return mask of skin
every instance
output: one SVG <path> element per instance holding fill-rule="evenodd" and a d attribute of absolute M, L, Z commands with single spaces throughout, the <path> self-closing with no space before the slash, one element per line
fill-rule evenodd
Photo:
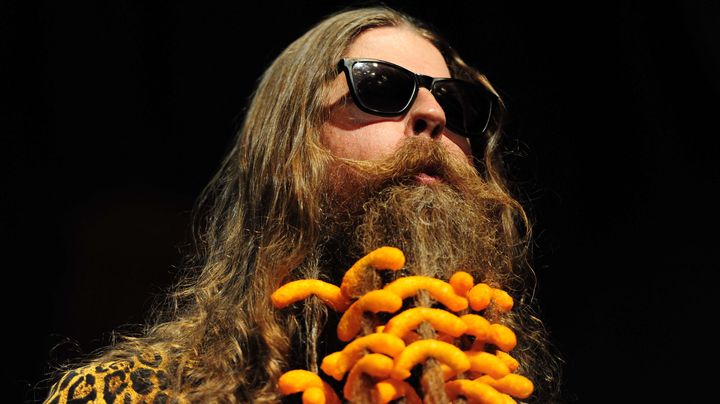
<path fill-rule="evenodd" d="M 421 87 L 414 103 L 404 115 L 395 117 L 381 117 L 363 112 L 354 103 L 349 95 L 349 90 L 345 75 L 341 72 L 332 83 L 329 99 L 329 105 L 334 105 L 331 119 L 323 125 L 321 136 L 322 141 L 335 156 L 359 160 L 380 160 L 389 155 L 398 147 L 402 140 L 408 137 L 421 136 L 431 141 L 441 142 L 450 152 L 465 156 L 470 161 L 471 150 L 468 139 L 445 128 L 445 113 L 428 89 Z M 359 57 L 385 60 L 404 67 L 416 73 L 423 74 L 433 77 L 450 77 L 450 73 L 442 55 L 429 41 L 408 28 L 390 27 L 372 28 L 362 33 L 349 48 L 345 57 Z M 434 178 L 420 176 L 419 182 L 433 182 Z M 343 102 L 345 95 L 348 99 Z"/>

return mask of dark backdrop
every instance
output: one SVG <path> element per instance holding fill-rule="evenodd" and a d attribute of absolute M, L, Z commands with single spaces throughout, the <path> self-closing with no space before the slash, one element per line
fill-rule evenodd
<path fill-rule="evenodd" d="M 716 2 L 667 1 L 649 7 L 622 1 L 566 6 L 497 1 L 418 3 L 387 1 L 431 23 L 452 42 L 469 63 L 484 71 L 509 104 L 506 145 L 513 178 L 535 222 L 535 266 L 539 281 L 536 294 L 554 341 L 565 357 L 565 397 L 568 402 L 615 402 L 676 398 L 686 402 L 712 394 L 709 373 L 716 356 L 710 351 L 713 286 L 717 167 L 720 14 Z M 2 230 L 6 350 L 11 354 L 4 361 L 14 402 L 43 399 L 48 361 L 69 359 L 107 344 L 111 331 L 125 324 L 141 323 L 152 302 L 167 287 L 180 263 L 180 248 L 188 241 L 189 209 L 228 149 L 237 121 L 260 74 L 280 50 L 341 3 L 312 1 L 273 1 L 247 7 L 248 3 L 152 2 L 1 2 L 0 14 L 0 76 L 2 84 Z"/>

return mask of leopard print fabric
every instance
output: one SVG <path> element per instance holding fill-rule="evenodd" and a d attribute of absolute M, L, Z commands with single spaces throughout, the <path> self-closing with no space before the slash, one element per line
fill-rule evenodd
<path fill-rule="evenodd" d="M 165 356 L 158 353 L 136 355 L 133 359 L 107 362 L 85 366 L 65 373 L 61 379 L 53 385 L 44 404 L 87 403 L 101 404 L 162 403 L 189 403 L 178 394 L 169 389 L 168 360 Z"/>

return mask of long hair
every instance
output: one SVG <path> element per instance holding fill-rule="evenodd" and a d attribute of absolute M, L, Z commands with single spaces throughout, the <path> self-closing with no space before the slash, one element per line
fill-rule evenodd
<path fill-rule="evenodd" d="M 144 333 L 135 337 L 128 336 L 104 350 L 98 361 L 123 358 L 132 352 L 160 351 L 169 353 L 178 365 L 169 380 L 175 391 L 182 392 L 193 402 L 277 402 L 280 397 L 276 384 L 278 378 L 288 367 L 288 358 L 294 349 L 314 350 L 313 341 L 300 348 L 293 345 L 300 332 L 309 329 L 292 316 L 274 309 L 268 296 L 290 278 L 318 276 L 316 247 L 321 239 L 321 197 L 318 191 L 323 189 L 332 157 L 320 141 L 320 129 L 330 113 L 322 102 L 327 98 L 332 80 L 337 76 L 336 63 L 360 33 L 373 27 L 402 26 L 410 28 L 429 40 L 440 50 L 453 76 L 479 82 L 495 92 L 485 76 L 467 65 L 446 41 L 415 19 L 385 6 L 342 10 L 330 15 L 288 46 L 269 66 L 259 80 L 233 144 L 213 178 L 199 196 L 193 209 L 193 250 L 183 266 L 183 272 Z M 501 101 L 487 131 L 486 145 L 475 163 L 484 179 L 498 192 L 510 195 L 503 177 L 499 144 L 505 107 Z M 523 263 L 530 230 L 526 215 L 518 203 L 507 205 L 502 218 L 506 241 L 516 251 L 514 262 Z M 536 366 L 535 356 L 543 356 L 534 346 L 525 355 L 530 368 Z M 516 284 L 502 286 L 517 291 L 524 290 L 522 271 L 518 273 Z M 322 310 L 307 313 L 316 324 L 322 323 Z M 537 363 L 538 367 L 546 367 L 547 363 Z"/>

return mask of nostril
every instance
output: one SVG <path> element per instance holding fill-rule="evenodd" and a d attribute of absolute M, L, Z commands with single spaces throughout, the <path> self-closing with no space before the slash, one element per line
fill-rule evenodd
<path fill-rule="evenodd" d="M 418 119 L 415 123 L 414 127 L 414 131 L 416 134 L 420 134 L 421 133 L 426 129 L 428 124 L 427 123 L 426 121 L 422 119 Z"/>

